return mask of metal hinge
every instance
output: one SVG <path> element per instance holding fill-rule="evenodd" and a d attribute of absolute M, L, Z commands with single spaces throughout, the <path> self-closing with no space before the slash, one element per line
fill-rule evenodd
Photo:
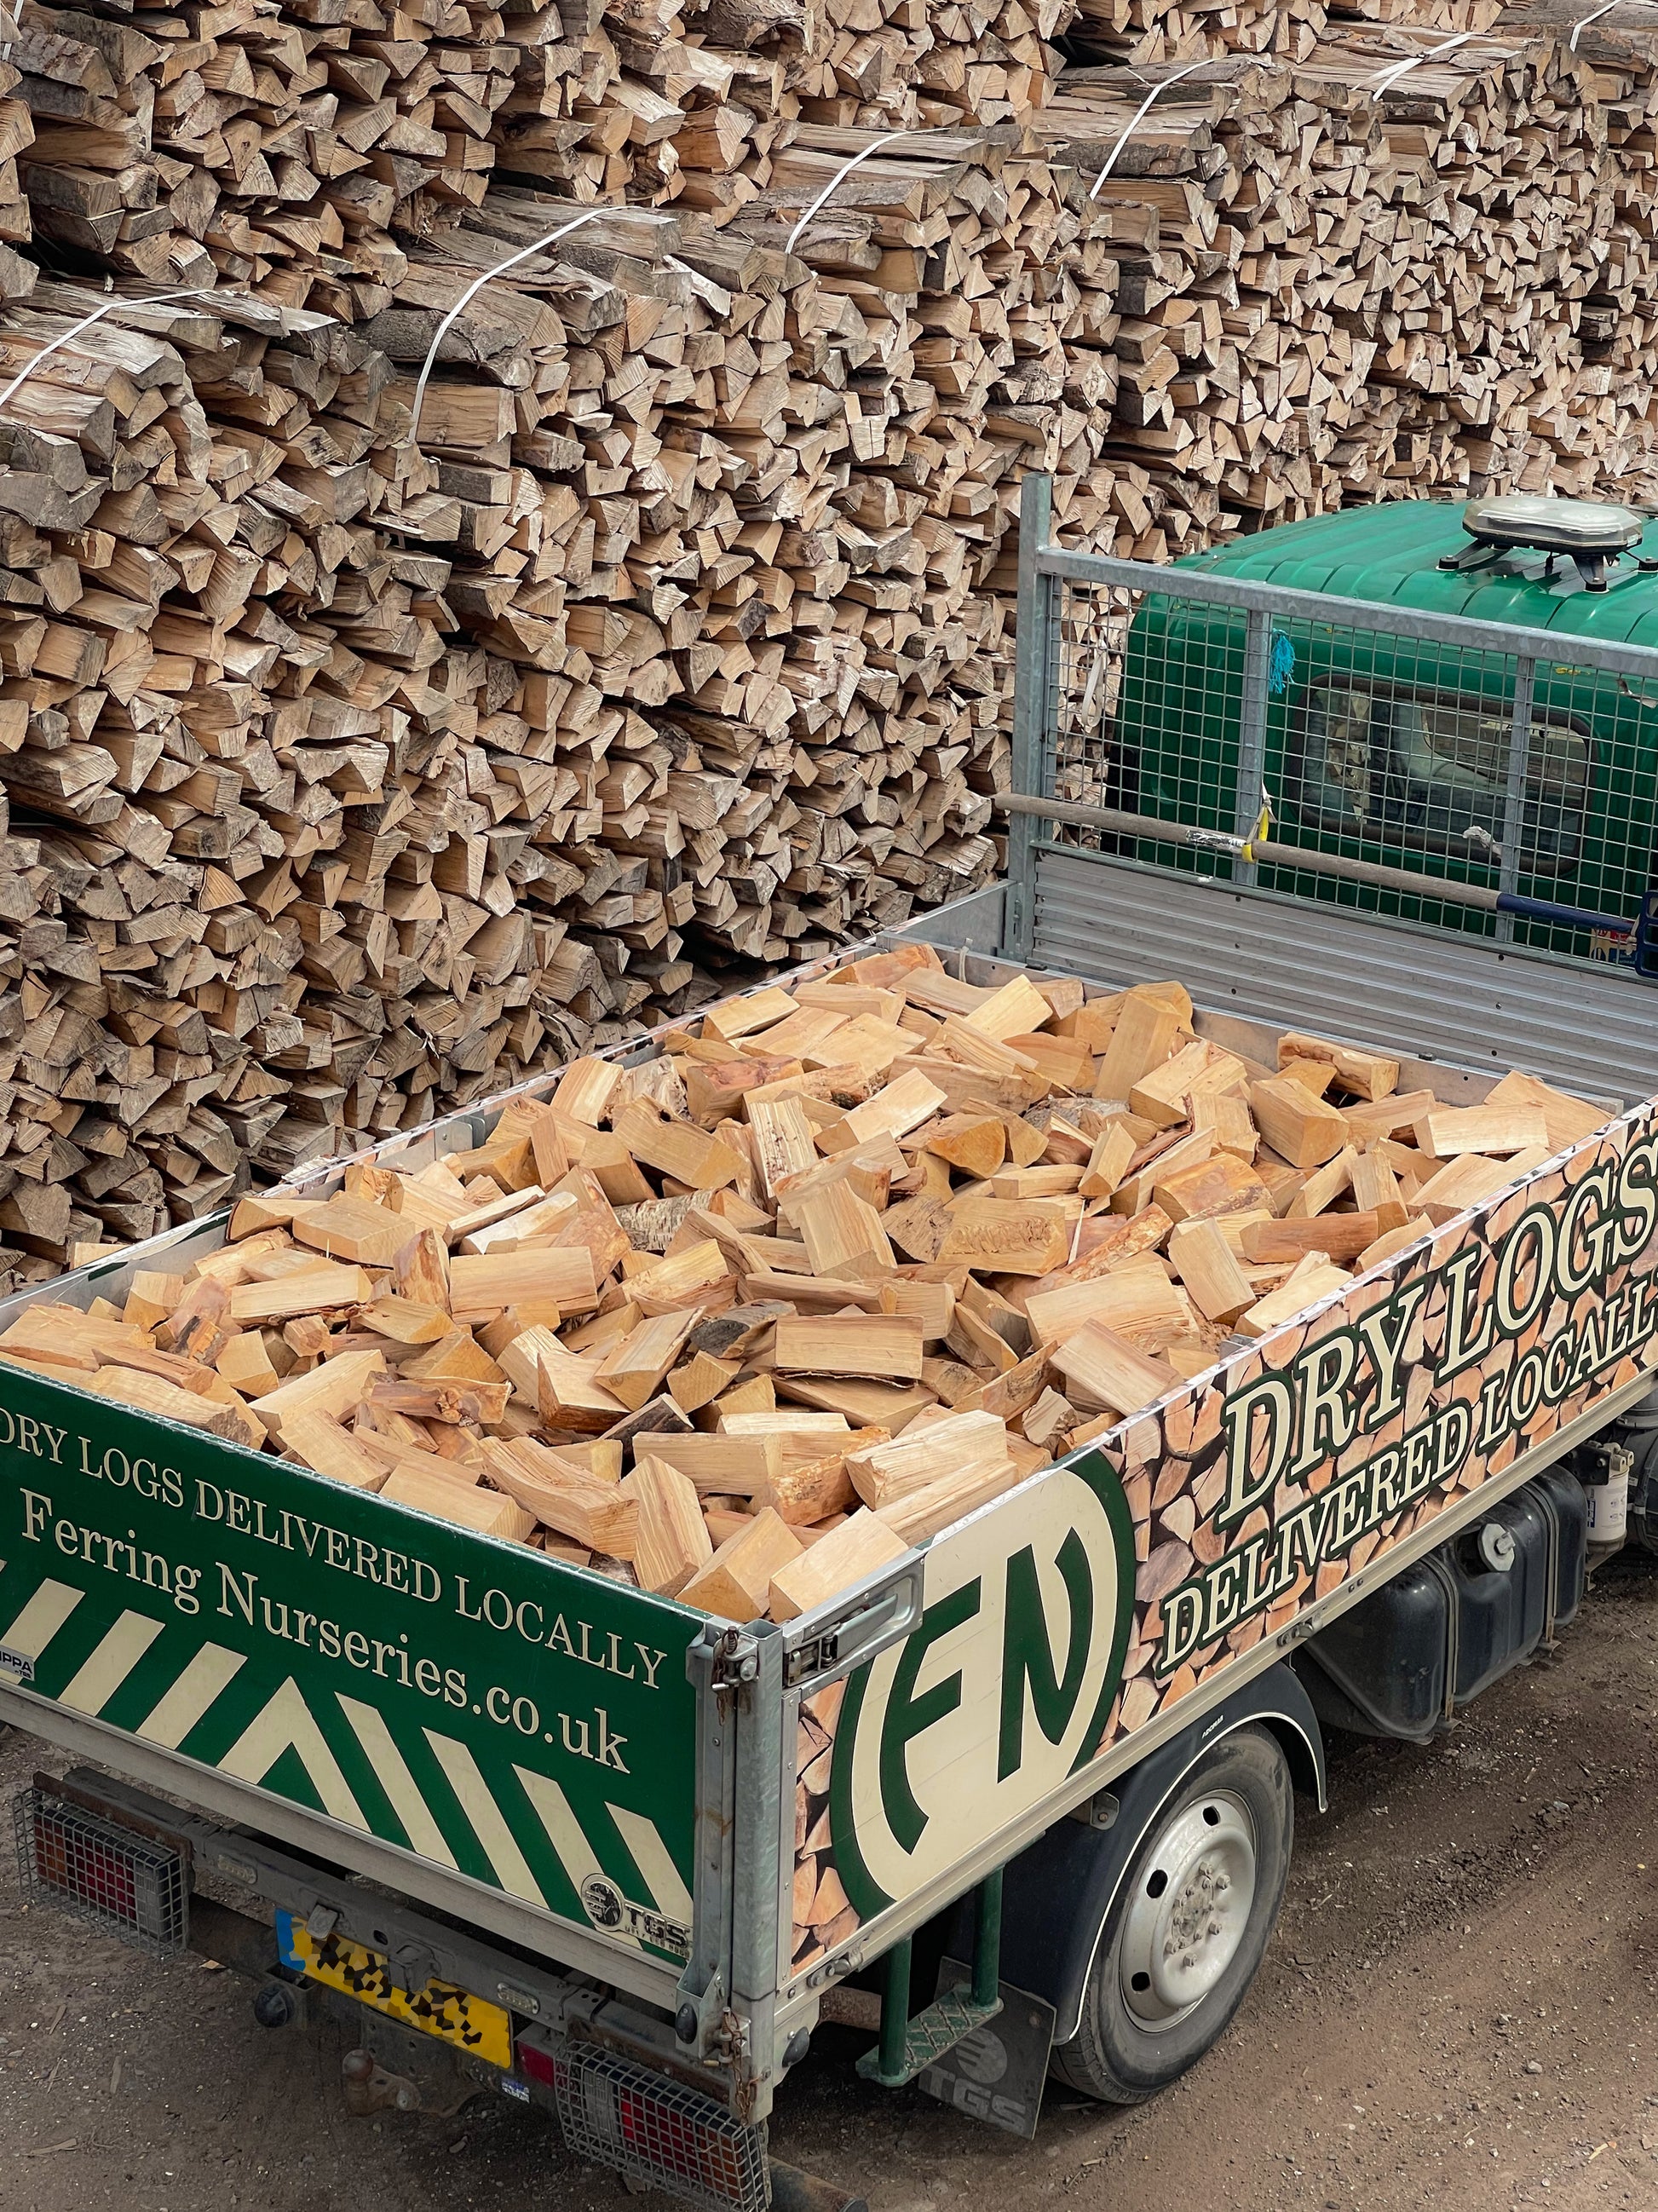
<path fill-rule="evenodd" d="M 1120 1800 L 1110 1792 L 1102 1790 L 1072 1810 L 1069 1818 L 1095 1830 L 1108 1831 L 1114 1826 L 1121 1811 Z"/>
<path fill-rule="evenodd" d="M 1003 934 L 1005 942 L 1010 948 L 1017 949 L 1023 946 L 1026 922 L 1026 897 L 1023 885 L 1010 879 L 1004 886 L 1005 898 Z"/>
<path fill-rule="evenodd" d="M 723 1632 L 714 1647 L 711 1674 L 712 1685 L 715 1689 L 731 1688 L 756 1680 L 759 1669 L 758 1645 L 756 1640 L 734 1627 Z"/>

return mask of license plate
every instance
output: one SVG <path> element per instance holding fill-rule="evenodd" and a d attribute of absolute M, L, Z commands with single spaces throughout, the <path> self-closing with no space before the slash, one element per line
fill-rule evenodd
<path fill-rule="evenodd" d="M 279 1953 L 283 1963 L 319 1984 L 348 1996 L 386 2016 L 501 2069 L 509 2070 L 513 2063 L 510 2017 L 506 2010 L 447 1982 L 429 1981 L 418 1991 L 408 1992 L 396 1986 L 387 1960 L 380 1954 L 332 1934 L 313 1938 L 302 1921 L 283 1910 L 275 1916 Z"/>

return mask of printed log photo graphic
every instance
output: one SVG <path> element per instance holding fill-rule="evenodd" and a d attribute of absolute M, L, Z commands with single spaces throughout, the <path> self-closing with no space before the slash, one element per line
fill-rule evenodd
<path fill-rule="evenodd" d="M 1158 1216 L 1149 1244 L 1154 1273 L 1185 1298 L 1183 1322 L 1159 1324 L 1153 1297 L 1121 1335 L 1070 1304 L 1048 1320 L 1048 1291 L 1022 1285 L 1025 1309 L 1050 1328 L 1045 1390 L 1136 1393 L 1143 1407 L 1094 1430 L 1091 1450 L 1119 1479 L 1133 1526 L 1133 1627 L 1102 1727 L 1068 1754 L 1067 1772 L 1082 1772 L 1399 1547 L 1658 1361 L 1658 1136 L 1649 1105 L 1616 1119 L 1515 1072 L 1493 1086 L 1480 1114 L 1395 1092 L 1397 1061 L 1285 1036 L 1279 1062 L 1315 1067 L 1307 1096 L 1329 1095 L 1343 1137 L 1331 1164 L 1286 1170 L 1257 1125 L 1249 1131 L 1258 1188 L 1189 1223 L 1172 1224 L 1145 1190 L 1130 1223 Z M 822 1692 L 802 1705 L 797 1810 L 797 1972 L 841 1943 L 893 1893 L 854 1879 L 874 1831 L 890 1851 L 891 1805 L 870 1781 L 856 1675 L 841 1697 Z M 879 1747 L 919 1772 L 940 1760 L 938 1743 L 908 1750 L 914 1700 L 971 1701 L 975 1644 L 961 1623 L 935 1638 Z M 1061 1694 L 1083 1645 L 1078 1588 L 1060 1570 L 1043 1585 L 1052 1738 L 1077 1724 Z M 1424 1194 L 1443 1171 L 1429 1130 L 1448 1148 L 1466 1132 L 1498 1187 L 1472 1212 Z M 952 1599 L 945 1534 L 930 1553 L 921 1635 Z M 1194 1324 L 1225 1351 L 1212 1373 L 1181 1382 L 1181 1343 Z M 1214 1117 L 1190 1094 L 1171 1135 L 1178 1144 Z M 1011 1562 L 1022 1540 L 1017 1519 L 1035 1484 L 1003 1505 Z M 1091 1279 L 1120 1285 L 1135 1261 L 1121 1252 Z M 1232 1081 L 1251 1112 L 1261 1089 L 1240 1062 Z M 936 1722 L 957 1757 L 966 1723 L 953 1717 Z M 1183 1045 L 1174 1035 L 1157 1038 L 1163 1067 Z M 925 1824 L 911 1827 L 918 1864 L 926 1853 Z"/>
<path fill-rule="evenodd" d="M 1105 1445 L 1132 1494 L 1147 1487 L 1153 1520 L 1138 1650 L 1159 1702 L 1166 1702 L 1291 1617 L 1307 1595 L 1324 1596 L 1370 1559 L 1426 1524 L 1456 1497 L 1497 1474 L 1654 1359 L 1658 1306 L 1650 1251 L 1658 1211 L 1651 1109 L 1642 1109 L 1600 1143 L 1492 1204 L 1458 1234 L 1435 1239 L 1402 1274 L 1345 1294 L 1320 1314 L 1281 1331 L 1167 1417 L 1144 1416 Z M 1188 1534 L 1168 1510 L 1183 1498 L 1194 1508 Z"/>

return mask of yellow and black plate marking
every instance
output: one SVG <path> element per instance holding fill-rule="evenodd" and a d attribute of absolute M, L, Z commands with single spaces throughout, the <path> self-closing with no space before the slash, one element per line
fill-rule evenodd
<path fill-rule="evenodd" d="M 276 1915 L 279 1952 L 283 1962 L 317 1983 L 349 1996 L 382 2014 L 507 2071 L 513 2063 L 510 2020 L 507 2010 L 446 1982 L 431 1981 L 412 1994 L 396 1986 L 389 1964 L 382 1955 L 331 1934 L 320 1939 L 311 1936 L 303 1923 L 284 1911 Z"/>

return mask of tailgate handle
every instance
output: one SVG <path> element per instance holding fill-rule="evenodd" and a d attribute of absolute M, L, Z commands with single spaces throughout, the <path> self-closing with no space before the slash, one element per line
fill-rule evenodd
<path fill-rule="evenodd" d="M 902 1567 L 891 1580 L 865 1594 L 841 1619 L 820 1628 L 785 1653 L 784 1673 L 785 1687 L 811 1691 L 829 1679 L 845 1674 L 908 1635 L 919 1621 L 921 1611 L 922 1564 L 918 1561 Z"/>

